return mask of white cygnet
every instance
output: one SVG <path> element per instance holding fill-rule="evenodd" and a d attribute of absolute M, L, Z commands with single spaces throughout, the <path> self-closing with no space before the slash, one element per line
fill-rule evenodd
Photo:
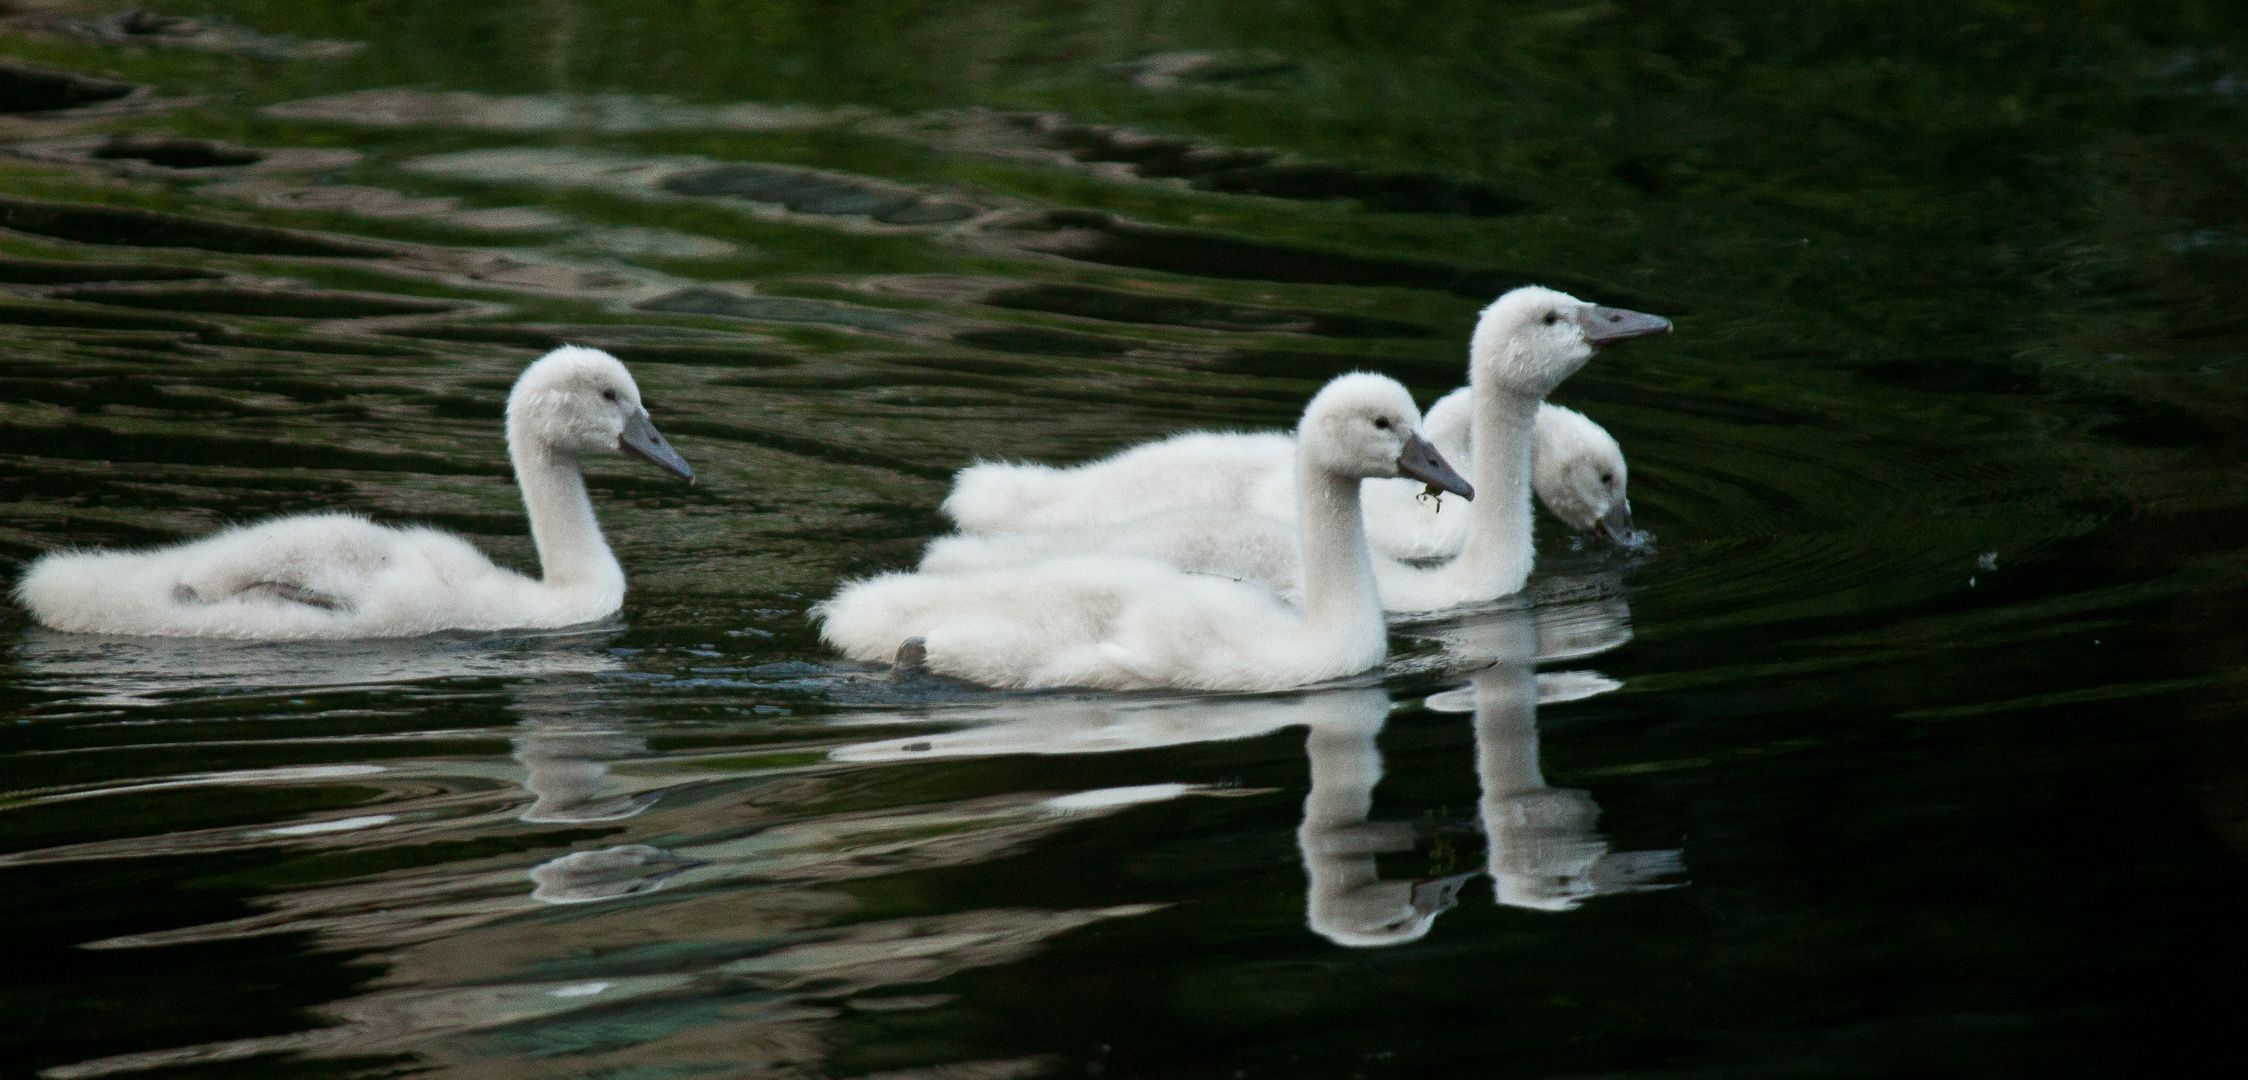
<path fill-rule="evenodd" d="M 264 640 L 402 637 L 450 629 L 488 630 L 568 626 L 607 617 L 621 608 L 625 578 L 601 531 L 579 470 L 581 457 L 626 452 L 691 481 L 693 471 L 652 425 L 631 375 L 619 360 L 594 348 L 562 347 L 533 363 L 519 377 L 508 399 L 506 424 L 509 449 L 543 570 L 539 579 L 498 567 L 465 540 L 428 527 L 386 527 L 349 513 L 307 514 L 230 528 L 198 541 L 142 552 L 78 551 L 49 553 L 33 563 L 15 588 L 16 596 L 43 625 L 65 631 Z"/>
<path fill-rule="evenodd" d="M 1331 381 L 1308 405 L 1297 433 L 1300 558 L 1304 579 L 1301 610 L 1264 583 L 1230 580 L 1155 560 L 1107 555 L 1070 556 L 1023 567 L 957 574 L 893 573 L 849 584 L 815 610 L 825 639 L 856 660 L 877 661 L 920 653 L 929 671 L 995 686 L 1276 690 L 1357 674 L 1380 663 L 1386 652 L 1386 631 L 1362 527 L 1358 490 L 1361 479 L 1404 475 L 1466 495 L 1472 491 L 1419 434 L 1419 412 L 1403 387 L 1383 376 L 1351 373 Z"/>

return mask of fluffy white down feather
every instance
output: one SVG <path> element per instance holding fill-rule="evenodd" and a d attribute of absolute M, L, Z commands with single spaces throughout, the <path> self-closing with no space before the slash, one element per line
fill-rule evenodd
<path fill-rule="evenodd" d="M 40 622 L 59 631 L 271 640 L 400 637 L 451 629 L 488 630 L 566 626 L 606 617 L 622 606 L 624 575 L 601 534 L 577 464 L 581 455 L 618 452 L 628 434 L 639 440 L 635 451 L 682 475 L 692 475 L 649 424 L 635 384 L 621 362 L 598 350 L 563 347 L 529 366 L 511 391 L 508 409 L 509 444 L 545 573 L 537 580 L 494 565 L 470 543 L 432 528 L 383 526 L 349 513 L 317 513 L 230 528 L 199 540 L 146 552 L 58 551 L 32 563 L 14 591 Z"/>

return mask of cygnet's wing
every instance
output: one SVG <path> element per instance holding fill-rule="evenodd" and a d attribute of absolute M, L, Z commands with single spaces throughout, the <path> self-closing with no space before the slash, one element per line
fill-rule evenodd
<path fill-rule="evenodd" d="M 170 598 L 182 605 L 275 601 L 336 613 L 351 613 L 358 607 L 353 591 L 366 577 L 384 569 L 395 553 L 399 533 L 352 514 L 315 514 L 284 518 L 224 531 L 188 545 L 148 556 L 167 569 L 174 582 Z"/>
<path fill-rule="evenodd" d="M 347 598 L 315 590 L 300 583 L 287 581 L 262 580 L 250 583 L 233 595 L 232 599 L 256 599 L 267 598 L 306 605 L 332 612 L 351 612 L 357 607 Z"/>

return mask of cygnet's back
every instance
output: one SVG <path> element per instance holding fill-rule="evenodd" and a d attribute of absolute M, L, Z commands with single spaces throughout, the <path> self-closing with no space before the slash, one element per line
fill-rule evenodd
<path fill-rule="evenodd" d="M 1123 522 L 1164 510 L 1195 507 L 1244 509 L 1262 500 L 1261 488 L 1291 477 L 1295 459 L 1294 437 L 1284 433 L 1189 432 L 1127 449 L 1095 461 L 1067 468 L 1027 463 L 984 462 L 962 469 L 940 508 L 964 534 L 1059 529 Z"/>
<path fill-rule="evenodd" d="M 1264 514 L 1197 508 L 1168 511 L 1133 520 L 1063 529 L 948 536 L 930 542 L 918 567 L 923 573 L 954 573 L 1026 566 L 1051 558 L 1090 553 L 1160 560 L 1179 568 L 1217 577 L 1265 583 L 1293 604 L 1302 598 L 1301 565 L 1294 523 Z"/>

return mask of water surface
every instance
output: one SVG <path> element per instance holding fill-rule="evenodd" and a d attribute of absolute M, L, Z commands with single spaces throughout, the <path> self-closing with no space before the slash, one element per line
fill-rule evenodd
<path fill-rule="evenodd" d="M 2248 341 L 2248 28 L 2230 5 L 1416 3 L 276 4 L 220 0 L 131 13 L 72 3 L 7 6 L 0 49 L 0 555 L 172 541 L 271 514 L 341 508 L 458 531 L 514 567 L 534 559 L 498 429 L 507 387 L 526 362 L 566 341 L 620 355 L 701 482 L 690 488 L 621 458 L 588 478 L 633 590 L 614 623 L 562 632 L 285 645 L 66 636 L 0 614 L 0 935 L 0 1075 L 315 1077 L 1203 1077 L 2117 1075 L 2230 1056 L 2245 890 L 2243 367 Z M 1609 349 L 1555 394 L 1618 436 L 1653 553 L 1609 552 L 1541 519 L 1539 571 L 1523 600 L 1396 626 L 1388 665 L 1346 686 L 1277 696 L 1002 694 L 839 663 L 803 613 L 844 579 L 913 562 L 954 469 L 984 456 L 1076 461 L 1188 426 L 1284 427 L 1331 374 L 1379 369 L 1429 401 L 1464 380 L 1465 337 L 1482 303 L 1529 281 L 1672 317 L 1677 334 Z"/>

